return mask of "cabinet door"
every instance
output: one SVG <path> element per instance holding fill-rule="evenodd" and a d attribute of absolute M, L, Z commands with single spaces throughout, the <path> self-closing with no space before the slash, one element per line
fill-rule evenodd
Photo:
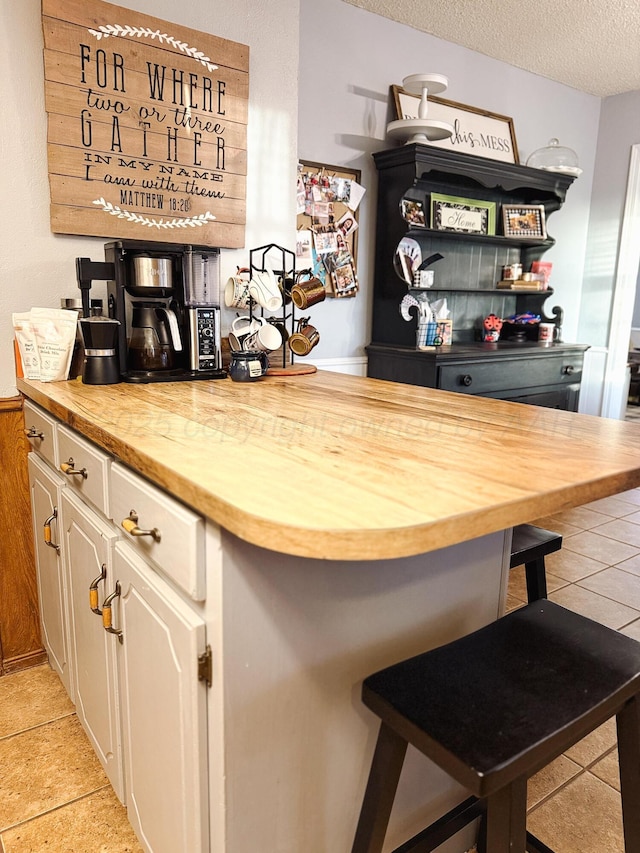
<path fill-rule="evenodd" d="M 120 719 L 117 674 L 117 651 L 111 638 L 103 629 L 101 614 L 93 611 L 90 605 L 90 585 L 97 587 L 97 601 L 102 602 L 113 585 L 111 574 L 113 549 L 117 536 L 116 532 L 82 501 L 67 489 L 62 499 L 64 526 L 64 550 L 67 558 L 69 585 L 70 630 L 73 655 L 77 714 L 118 797 L 124 802 Z"/>
<path fill-rule="evenodd" d="M 205 853 L 208 849 L 208 806 L 206 712 L 207 686 L 198 680 L 198 656 L 205 651 L 205 625 L 203 619 L 125 543 L 118 542 L 115 549 L 114 576 L 119 585 L 120 595 L 113 605 L 113 627 L 122 631 L 122 644 L 112 637 L 118 646 L 121 683 L 125 778 L 129 819 L 146 853 Z"/>
<path fill-rule="evenodd" d="M 70 652 L 67 597 L 67 577 L 62 535 L 60 498 L 64 485 L 60 477 L 32 452 L 28 457 L 28 463 L 37 570 L 39 601 L 43 641 L 52 667 L 57 672 L 69 695 L 74 701 L 74 688 Z"/>

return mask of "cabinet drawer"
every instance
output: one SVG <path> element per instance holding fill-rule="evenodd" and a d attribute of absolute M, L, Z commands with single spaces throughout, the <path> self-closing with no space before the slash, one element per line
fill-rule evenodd
<path fill-rule="evenodd" d="M 92 504 L 106 516 L 110 518 L 108 493 L 110 457 L 98 448 L 63 425 L 58 425 L 57 429 L 58 467 L 65 479 L 74 490 Z"/>
<path fill-rule="evenodd" d="M 580 382 L 582 369 L 582 355 L 552 356 L 548 355 L 535 358 L 520 358 L 516 359 L 498 358 L 482 360 L 469 360 L 455 364 L 442 365 L 439 369 L 437 388 L 471 394 L 481 394 L 512 389 L 522 389 L 548 385 L 562 385 Z"/>
<path fill-rule="evenodd" d="M 114 463 L 111 468 L 112 517 L 124 535 L 140 555 L 151 560 L 188 595 L 194 600 L 205 600 L 205 557 L 204 520 L 199 516 L 119 463 Z M 133 532 L 128 531 L 126 527 L 133 528 Z"/>
<path fill-rule="evenodd" d="M 32 449 L 48 461 L 52 466 L 57 467 L 57 455 L 56 434 L 57 422 L 53 417 L 29 400 L 24 401 L 24 417 L 26 434 Z"/>

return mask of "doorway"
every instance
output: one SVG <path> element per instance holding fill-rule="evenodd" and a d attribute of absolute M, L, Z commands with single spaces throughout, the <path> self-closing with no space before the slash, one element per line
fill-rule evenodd
<path fill-rule="evenodd" d="M 640 262 L 640 143 L 632 145 L 625 206 L 623 213 L 620 242 L 614 285 L 611 321 L 609 335 L 607 360 L 605 369 L 602 416 L 618 419 L 626 406 L 627 384 L 627 368 L 630 334 Z"/>

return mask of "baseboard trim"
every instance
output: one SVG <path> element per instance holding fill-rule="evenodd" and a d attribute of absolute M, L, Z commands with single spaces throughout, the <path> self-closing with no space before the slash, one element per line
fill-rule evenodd
<path fill-rule="evenodd" d="M 48 662 L 48 657 L 46 652 L 43 648 L 43 650 L 31 652 L 27 654 L 12 658 L 2 660 L 2 675 L 7 675 L 29 668 L 35 667 Z"/>
<path fill-rule="evenodd" d="M 319 370 L 325 370 L 344 373 L 366 377 L 367 367 L 367 360 L 366 356 L 359 356 L 357 357 L 348 357 L 324 359 L 310 359 L 310 363 L 314 364 Z"/>

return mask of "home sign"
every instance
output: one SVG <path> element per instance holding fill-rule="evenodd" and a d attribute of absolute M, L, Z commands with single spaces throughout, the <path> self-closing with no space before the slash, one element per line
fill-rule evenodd
<path fill-rule="evenodd" d="M 42 0 L 42 20 L 44 36 L 45 103 L 48 116 L 48 160 L 51 206 L 51 230 L 56 233 L 191 243 L 215 247 L 243 247 L 246 217 L 246 153 L 249 73 L 249 50 L 246 46 L 96 0 Z"/>

